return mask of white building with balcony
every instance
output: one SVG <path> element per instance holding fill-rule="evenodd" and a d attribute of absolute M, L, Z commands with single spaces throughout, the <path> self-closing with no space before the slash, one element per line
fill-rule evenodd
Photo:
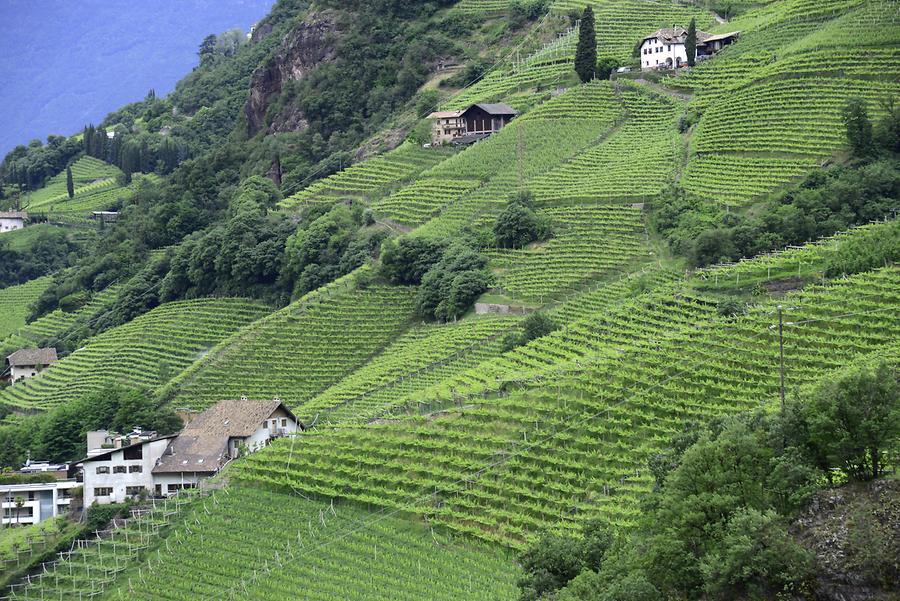
<path fill-rule="evenodd" d="M 81 485 L 74 479 L 61 479 L 47 482 L 33 483 L 10 484 L 0 485 L 0 502 L 2 502 L 2 526 L 28 525 L 35 524 L 68 512 L 71 499 L 71 490 Z"/>

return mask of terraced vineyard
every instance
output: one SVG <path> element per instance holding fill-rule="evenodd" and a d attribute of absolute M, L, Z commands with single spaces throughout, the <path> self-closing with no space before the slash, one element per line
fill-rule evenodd
<path fill-rule="evenodd" d="M 569 13 L 574 10 L 582 11 L 586 5 L 590 4 L 595 12 L 598 56 L 614 58 L 624 63 L 629 61 L 636 42 L 645 36 L 662 27 L 671 27 L 674 23 L 687 24 L 692 17 L 696 18 L 698 29 L 708 30 L 713 21 L 711 14 L 698 7 L 659 0 L 554 0 L 551 5 L 552 11 L 560 13 Z"/>
<path fill-rule="evenodd" d="M 651 477 L 645 470 L 645 460 L 688 422 L 749 408 L 774 397 L 777 391 L 777 341 L 771 330 L 773 304 L 763 304 L 735 321 L 712 317 L 701 303 L 675 296 L 667 303 L 649 302 L 660 317 L 655 334 L 622 337 L 613 331 L 597 356 L 577 360 L 542 387 L 537 379 L 511 395 L 487 399 L 427 420 L 411 418 L 384 425 L 307 433 L 293 446 L 283 442 L 246 459 L 238 468 L 238 477 L 253 482 L 268 483 L 327 498 L 344 498 L 418 514 L 455 531 L 517 547 L 544 528 L 575 528 L 580 521 L 596 516 L 624 526 L 636 516 L 638 495 L 649 488 Z M 787 381 L 791 389 L 894 341 L 900 332 L 900 269 L 889 268 L 812 289 L 790 298 L 792 327 L 786 338 Z M 650 315 L 632 313 L 633 327 L 644 328 Z M 877 312 L 877 319 L 864 319 L 859 312 Z M 589 337 L 596 337 L 596 327 L 585 328 Z"/>
<path fill-rule="evenodd" d="M 514 317 L 477 317 L 450 324 L 416 326 L 405 333 L 373 360 L 299 408 L 298 416 L 319 417 L 319 421 L 335 423 L 364 421 L 405 402 L 412 395 L 450 376 L 477 365 L 487 359 L 500 354 L 503 342 L 502 337 L 518 323 L 519 319 Z"/>
<path fill-rule="evenodd" d="M 671 178 L 680 161 L 681 145 L 674 126 L 678 105 L 669 97 L 634 86 L 623 86 L 616 90 L 624 103 L 626 118 L 624 124 L 600 143 L 567 162 L 529 182 L 529 187 L 540 201 L 580 201 L 585 202 L 634 200 L 641 201 L 656 195 Z"/>
<path fill-rule="evenodd" d="M 554 236 L 548 242 L 517 250 L 495 250 L 490 252 L 491 264 L 497 271 L 500 288 L 520 297 L 543 302 L 562 292 L 579 288 L 587 282 L 613 271 L 626 268 L 636 260 L 645 256 L 647 251 L 642 239 L 644 230 L 639 209 L 627 207 L 589 206 L 563 207 L 540 210 L 554 225 Z"/>
<path fill-rule="evenodd" d="M 71 166 L 75 188 L 75 198 L 69 200 L 66 185 L 66 171 L 64 170 L 49 180 L 43 188 L 30 194 L 24 199 L 22 204 L 24 209 L 33 212 L 44 212 L 54 208 L 59 211 L 63 205 L 79 200 L 79 197 L 87 197 L 117 188 L 116 179 L 122 172 L 114 166 L 89 156 L 85 156 L 80 158 Z"/>
<path fill-rule="evenodd" d="M 373 210 L 379 214 L 384 215 L 401 224 L 409 226 L 421 225 L 438 214 L 448 205 L 458 200 L 466 193 L 478 187 L 479 182 L 449 179 L 427 179 L 418 181 L 381 200 L 375 202 L 371 205 Z"/>
<path fill-rule="evenodd" d="M 200 299 L 165 304 L 127 324 L 109 330 L 91 339 L 88 344 L 42 372 L 40 376 L 11 386 L 0 393 L 0 403 L 25 410 L 46 409 L 100 389 L 115 381 L 133 386 L 152 388 L 163 384 L 171 377 L 187 367 L 201 355 L 233 332 L 265 315 L 269 309 L 260 303 L 239 299 Z"/>
<path fill-rule="evenodd" d="M 359 290 L 353 288 L 353 277 L 349 276 L 296 302 L 240 331 L 213 350 L 172 383 L 175 406 L 201 409 L 221 399 L 238 398 L 243 395 L 253 398 L 282 398 L 292 407 L 299 406 L 352 372 L 377 353 L 408 326 L 413 316 L 414 289 L 380 286 Z"/>
<path fill-rule="evenodd" d="M 318 181 L 294 195 L 283 200 L 279 205 L 282 209 L 288 209 L 314 202 L 332 202 L 346 198 L 370 198 L 374 195 L 388 191 L 448 157 L 452 153 L 452 149 L 436 148 L 423 149 L 408 141 L 392 151 L 353 165 L 338 173 Z"/>
<path fill-rule="evenodd" d="M 0 340 L 14 333 L 26 324 L 26 319 L 30 312 L 29 308 L 52 282 L 50 276 L 36 279 L 23 284 L 0 289 Z"/>
<path fill-rule="evenodd" d="M 215 492 L 210 497 L 192 502 L 169 520 L 176 524 L 175 531 L 165 537 L 165 543 L 135 551 L 142 555 L 125 570 L 116 570 L 112 544 L 75 553 L 52 574 L 45 574 L 40 583 L 17 593 L 15 599 L 79 599 L 78 593 L 103 592 L 100 599 L 166 599 L 176 601 L 240 598 L 277 601 L 289 599 L 400 600 L 514 599 L 515 595 L 515 573 L 504 552 L 483 545 L 456 540 L 394 516 L 383 518 L 363 529 L 358 526 L 371 516 L 351 506 L 314 503 L 296 496 L 238 487 Z M 122 535 L 117 542 L 124 548 Z"/>
<path fill-rule="evenodd" d="M 900 362 L 900 266 L 895 265 L 900 220 L 872 223 L 808 245 L 690 272 L 644 223 L 668 185 L 679 184 L 695 199 L 752 213 L 760 199 L 828 162 L 843 162 L 847 143 L 841 112 L 849 97 L 862 97 L 876 118 L 885 99 L 900 97 L 900 0 L 732 0 L 730 21 L 717 23 L 708 2 L 656 0 L 553 0 L 550 13 L 515 30 L 512 0 L 462 0 L 448 11 L 492 46 L 474 49 L 495 62 L 482 78 L 442 102 L 445 108 L 464 108 L 475 102 L 505 102 L 521 114 L 491 137 L 462 148 L 426 148 L 411 142 L 364 160 L 287 197 L 278 208 L 288 213 L 316 203 L 362 202 L 398 235 L 455 238 L 468 226 L 489 230 L 513 194 L 531 191 L 535 212 L 551 221 L 553 236 L 520 249 L 485 248 L 497 286 L 482 298 L 537 310 L 557 321 L 558 329 L 517 346 L 512 335 L 525 331 L 523 316 L 470 314 L 452 324 L 426 323 L 415 313 L 417 288 L 387 285 L 366 266 L 276 311 L 248 300 L 210 299 L 168 304 L 99 336 L 34 379 L 0 391 L 0 403 L 25 412 L 48 408 L 116 381 L 143 387 L 172 407 L 199 409 L 228 398 L 283 398 L 308 428 L 229 464 L 222 479 L 175 510 L 163 508 L 111 537 L 76 549 L 14 592 L 16 599 L 123 599 L 510 600 L 519 597 L 517 553 L 546 533 L 575 534 L 593 518 L 625 530 L 635 524 L 654 481 L 647 462 L 694 424 L 753 409 L 776 410 L 780 393 L 778 311 L 784 311 L 784 382 L 791 397 L 838 371 L 885 357 Z M 579 84 L 572 65 L 577 31 L 569 18 L 589 3 L 595 9 L 599 56 L 630 64 L 636 42 L 656 29 L 697 19 L 698 28 L 718 33 L 741 31 L 738 42 L 680 74 L 619 73 L 612 81 Z M 60 335 L 116 297 L 115 287 L 73 315 L 55 312 L 25 327 L 20 298 L 36 296 L 46 280 L 0 291 L 0 341 L 29 343 Z M 76 179 L 85 211 L 90 199 L 119 194 L 101 175 L 104 165 L 82 159 Z M 35 197 L 60 206 L 58 177 Z M 515 51 L 550 42 L 523 60 Z M 404 111 L 390 125 L 401 130 Z"/>
<path fill-rule="evenodd" d="M 422 235 L 448 235 L 474 220 L 484 225 L 501 211 L 509 198 L 518 189 L 532 189 L 531 181 L 604 139 L 621 117 L 622 111 L 611 86 L 599 84 L 573 90 L 549 100 L 535 113 L 513 122 L 495 135 L 470 147 L 421 175 L 424 180 L 467 177 L 471 180 L 486 182 L 482 186 L 452 202 L 435 218 L 416 231 Z"/>
<path fill-rule="evenodd" d="M 881 111 L 881 102 L 900 93 L 897 44 L 900 27 L 900 5 L 894 1 L 865 2 L 836 0 L 820 3 L 801 1 L 772 3 L 764 10 L 751 13 L 727 27 L 746 29 L 740 42 L 686 74 L 668 79 L 670 85 L 693 90 L 697 95 L 690 106 L 705 113 L 697 129 L 692 158 L 684 174 L 684 188 L 699 197 L 724 204 L 741 205 L 803 175 L 846 143 L 841 111 L 848 97 L 863 98 L 874 115 Z"/>

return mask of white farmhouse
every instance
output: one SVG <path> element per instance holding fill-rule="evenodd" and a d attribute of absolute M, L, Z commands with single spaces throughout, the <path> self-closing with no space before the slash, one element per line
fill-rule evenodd
<path fill-rule="evenodd" d="M 9 371 L 10 379 L 12 383 L 29 378 L 35 377 L 43 369 L 57 362 L 58 359 L 56 349 L 52 348 L 43 348 L 21 349 L 10 355 L 6 359 Z"/>
<path fill-rule="evenodd" d="M 0 233 L 23 229 L 28 218 L 27 212 L 11 211 L 13 212 L 0 212 Z"/>
<path fill-rule="evenodd" d="M 685 41 L 687 37 L 687 28 L 676 26 L 672 28 L 662 28 L 644 38 L 641 43 L 639 52 L 642 70 L 663 69 L 676 69 L 687 65 L 687 53 L 685 47 Z M 726 46 L 736 41 L 740 32 L 733 32 L 715 35 L 697 30 L 697 43 L 696 60 L 703 60 L 715 54 Z"/>
<path fill-rule="evenodd" d="M 200 481 L 213 475 L 242 452 L 252 452 L 265 446 L 274 438 L 286 436 L 302 430 L 303 426 L 279 398 L 271 401 L 251 401 L 242 399 L 235 401 L 222 401 L 196 416 L 179 434 L 143 440 L 131 445 L 97 454 L 91 454 L 81 462 L 83 469 L 85 506 L 118 502 L 142 493 L 157 497 L 171 495 L 184 488 L 195 488 Z"/>

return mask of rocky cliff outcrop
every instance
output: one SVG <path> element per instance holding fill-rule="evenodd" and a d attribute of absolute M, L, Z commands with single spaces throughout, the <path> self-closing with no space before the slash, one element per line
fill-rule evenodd
<path fill-rule="evenodd" d="M 250 94 L 244 108 L 250 134 L 254 134 L 268 125 L 270 131 L 297 131 L 305 128 L 308 122 L 297 107 L 287 106 L 276 117 L 271 124 L 266 124 L 266 115 L 272 103 L 276 102 L 288 82 L 301 80 L 321 64 L 335 59 L 341 31 L 334 16 L 328 13 L 313 13 L 285 36 L 274 56 L 254 71 L 251 81 Z"/>
<path fill-rule="evenodd" d="M 793 529 L 799 542 L 814 554 L 816 567 L 815 598 L 820 601 L 895 601 L 900 599 L 900 481 L 886 479 L 864 484 L 859 484 L 821 491 L 815 495 L 806 511 L 795 521 Z"/>

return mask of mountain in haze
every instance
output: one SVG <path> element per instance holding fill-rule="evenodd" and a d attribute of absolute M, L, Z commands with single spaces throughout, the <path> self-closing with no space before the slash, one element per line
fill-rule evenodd
<path fill-rule="evenodd" d="M 0 70 L 5 84 L 0 89 L 0 104 L 4 116 L 0 125 L 0 155 L 34 138 L 45 139 L 49 133 L 72 134 L 89 122 L 100 122 L 106 114 L 129 102 L 142 99 L 151 87 L 160 95 L 168 93 L 179 79 L 196 65 L 198 47 L 206 35 L 236 28 L 246 31 L 269 12 L 273 0 L 162 0 L 152 3 L 87 0 L 77 2 L 10 0 L 0 5 Z"/>

